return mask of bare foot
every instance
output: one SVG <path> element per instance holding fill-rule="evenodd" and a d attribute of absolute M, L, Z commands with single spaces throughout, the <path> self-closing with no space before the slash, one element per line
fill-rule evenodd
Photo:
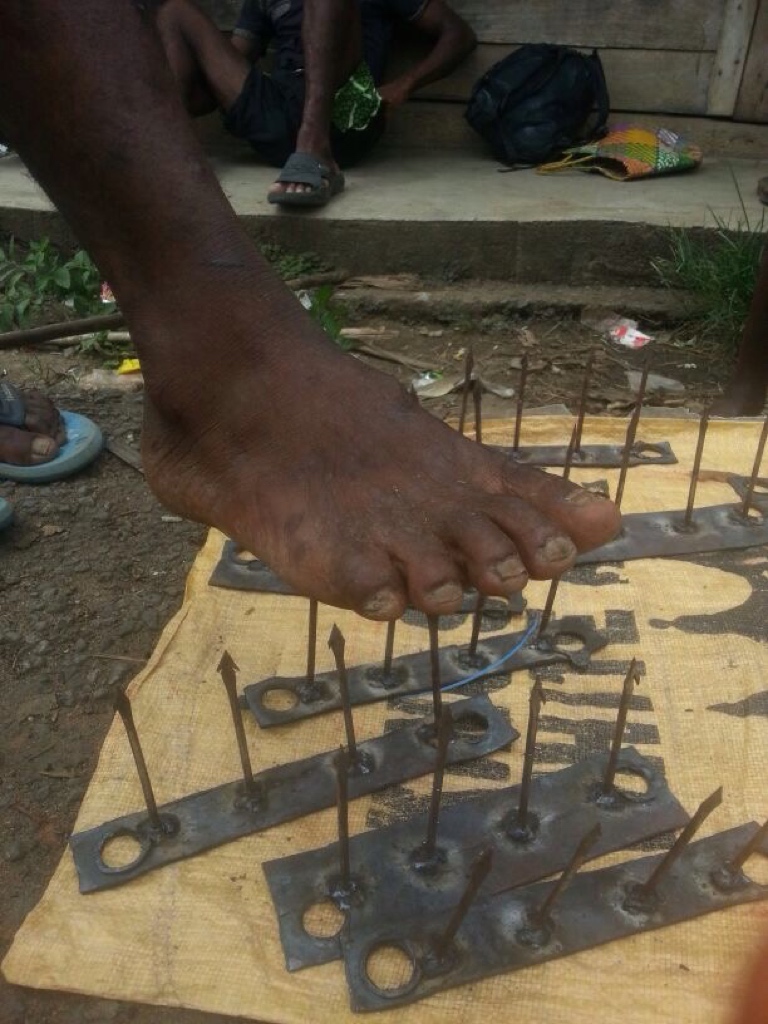
<path fill-rule="evenodd" d="M 0 461 L 16 465 L 34 465 L 50 461 L 56 456 L 62 443 L 66 440 L 66 433 L 58 411 L 46 396 L 35 390 L 21 392 L 25 407 L 25 417 L 23 427 L 0 425 Z"/>
<path fill-rule="evenodd" d="M 610 540 L 619 529 L 619 514 L 612 503 L 559 478 L 515 463 L 460 436 L 428 413 L 392 379 L 370 369 L 332 345 L 292 298 L 283 303 L 284 314 L 277 330 L 262 329 L 265 305 L 241 300 L 246 288 L 220 317 L 221 296 L 183 314 L 154 326 L 143 340 L 146 353 L 163 350 L 151 342 L 169 331 L 187 331 L 191 350 L 199 354 L 195 375 L 183 375 L 154 361 L 146 376 L 148 390 L 143 447 L 147 480 L 164 504 L 180 514 L 218 527 L 269 564 L 298 591 L 378 620 L 400 616 L 408 602 L 433 615 L 457 610 L 466 583 L 489 595 L 504 596 L 521 589 L 529 579 L 557 576 L 572 564 L 577 552 Z"/>

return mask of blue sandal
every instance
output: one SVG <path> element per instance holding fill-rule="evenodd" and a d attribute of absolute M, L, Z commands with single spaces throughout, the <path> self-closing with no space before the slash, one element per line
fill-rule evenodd
<path fill-rule="evenodd" d="M 103 448 L 103 436 L 98 426 L 86 417 L 73 412 L 61 411 L 60 415 L 68 437 L 54 458 L 47 462 L 31 466 L 0 462 L 0 478 L 29 483 L 46 483 L 69 477 L 94 461 Z M 0 424 L 23 428 L 25 420 L 25 407 L 23 395 L 7 381 L 0 381 Z"/>

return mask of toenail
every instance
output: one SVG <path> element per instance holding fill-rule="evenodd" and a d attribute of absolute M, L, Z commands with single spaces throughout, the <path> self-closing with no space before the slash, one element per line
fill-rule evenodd
<path fill-rule="evenodd" d="M 538 550 L 538 554 L 544 561 L 555 563 L 565 561 L 575 556 L 578 551 L 572 541 L 567 536 L 551 536 Z"/>
<path fill-rule="evenodd" d="M 603 501 L 607 500 L 606 496 L 599 492 L 590 491 L 583 488 L 579 488 L 566 495 L 564 499 L 568 503 L 578 505 L 585 505 L 597 501 Z"/>
<path fill-rule="evenodd" d="M 526 575 L 526 570 L 520 559 L 515 556 L 510 556 L 493 566 L 493 571 L 503 583 Z"/>
<path fill-rule="evenodd" d="M 427 595 L 431 602 L 441 606 L 447 606 L 459 602 L 463 595 L 463 591 L 461 587 L 458 583 L 444 583 L 427 592 Z"/>
<path fill-rule="evenodd" d="M 401 596 L 391 589 L 384 589 L 371 596 L 362 606 L 361 613 L 368 617 L 378 619 L 386 619 L 401 614 L 402 604 Z"/>
<path fill-rule="evenodd" d="M 41 457 L 47 457 L 53 454 L 55 447 L 55 442 L 49 438 L 40 436 L 33 439 L 31 445 L 31 451 L 33 455 Z"/>

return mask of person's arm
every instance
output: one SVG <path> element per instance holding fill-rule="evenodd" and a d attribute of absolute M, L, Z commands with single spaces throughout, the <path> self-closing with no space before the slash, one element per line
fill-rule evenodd
<path fill-rule="evenodd" d="M 393 107 L 401 105 L 418 89 L 447 75 L 453 70 L 470 54 L 477 44 L 474 30 L 443 0 L 428 0 L 423 10 L 411 23 L 413 27 L 433 41 L 430 52 L 421 61 L 389 83 L 381 85 L 378 91 L 387 105 Z"/>

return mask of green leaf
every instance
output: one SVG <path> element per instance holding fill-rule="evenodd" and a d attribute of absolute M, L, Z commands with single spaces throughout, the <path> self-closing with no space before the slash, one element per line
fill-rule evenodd
<path fill-rule="evenodd" d="M 62 266 L 57 269 L 53 275 L 53 280 L 57 286 L 68 291 L 71 285 L 71 277 L 69 269 L 65 266 Z"/>

